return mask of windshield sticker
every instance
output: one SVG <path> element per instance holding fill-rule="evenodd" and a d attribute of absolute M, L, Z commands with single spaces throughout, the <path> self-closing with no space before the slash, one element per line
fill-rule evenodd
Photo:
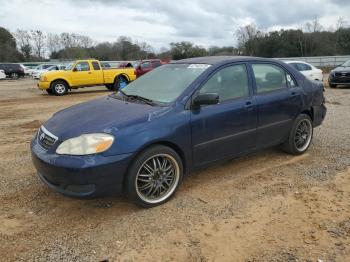
<path fill-rule="evenodd" d="M 190 69 L 206 69 L 210 67 L 212 65 L 204 64 L 192 64 L 187 67 Z"/>

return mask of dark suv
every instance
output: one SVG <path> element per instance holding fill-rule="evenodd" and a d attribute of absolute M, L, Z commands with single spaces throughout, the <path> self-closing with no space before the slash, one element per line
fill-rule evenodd
<path fill-rule="evenodd" d="M 338 66 L 330 72 L 328 81 L 331 88 L 335 88 L 339 85 L 343 85 L 350 86 L 350 59 L 343 64 Z"/>
<path fill-rule="evenodd" d="M 25 76 L 24 69 L 19 64 L 3 63 L 4 64 L 0 64 L 0 69 L 4 71 L 7 77 L 12 77 L 10 78 L 16 79 L 20 77 L 24 77 Z"/>

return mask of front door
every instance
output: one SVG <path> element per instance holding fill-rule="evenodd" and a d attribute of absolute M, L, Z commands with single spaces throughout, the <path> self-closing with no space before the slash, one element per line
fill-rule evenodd
<path fill-rule="evenodd" d="M 90 66 L 88 62 L 78 62 L 71 73 L 72 79 L 71 77 L 72 86 L 76 86 L 93 85 L 93 78 L 91 78 L 91 70 Z"/>
<path fill-rule="evenodd" d="M 245 64 L 234 64 L 220 69 L 213 74 L 200 88 L 199 93 L 215 93 L 219 95 L 219 103 L 215 105 L 202 106 L 201 108 L 192 110 L 191 115 L 191 123 L 194 165 L 199 166 L 210 162 L 228 157 L 232 157 L 251 150 L 255 148 L 256 142 L 257 113 L 256 104 L 252 96 L 250 80 L 248 76 L 247 69 Z"/>

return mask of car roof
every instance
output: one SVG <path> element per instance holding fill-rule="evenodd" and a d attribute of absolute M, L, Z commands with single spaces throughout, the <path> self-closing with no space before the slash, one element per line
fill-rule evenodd
<path fill-rule="evenodd" d="M 282 60 L 283 62 L 288 63 L 302 63 L 310 65 L 310 64 L 304 61 L 294 60 Z"/>
<path fill-rule="evenodd" d="M 272 62 L 279 62 L 279 61 L 275 59 L 265 58 L 256 57 L 240 56 L 209 56 L 205 57 L 200 57 L 184 59 L 172 62 L 172 63 L 179 64 L 183 63 L 188 64 L 204 64 L 217 65 L 230 62 L 238 62 L 251 61 Z"/>

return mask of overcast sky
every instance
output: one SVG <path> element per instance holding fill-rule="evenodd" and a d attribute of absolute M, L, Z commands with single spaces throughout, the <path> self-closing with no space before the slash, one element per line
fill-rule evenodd
<path fill-rule="evenodd" d="M 106 41 L 114 41 L 120 35 L 130 36 L 135 40 L 147 42 L 158 50 L 162 47 L 167 47 L 170 42 L 179 41 L 190 41 L 206 47 L 213 45 L 230 45 L 234 44 L 233 34 L 238 27 L 246 24 L 253 23 L 267 29 L 292 28 L 299 28 L 307 21 L 317 17 L 326 29 L 332 26 L 335 27 L 339 16 L 350 22 L 350 0 L 266 0 L 262 1 L 256 0 L 169 0 L 22 0 L 0 0 L 0 25 L 14 32 L 17 28 L 26 29 L 39 29 L 43 31 L 55 33 L 70 32 L 86 35 L 99 42 Z"/>

